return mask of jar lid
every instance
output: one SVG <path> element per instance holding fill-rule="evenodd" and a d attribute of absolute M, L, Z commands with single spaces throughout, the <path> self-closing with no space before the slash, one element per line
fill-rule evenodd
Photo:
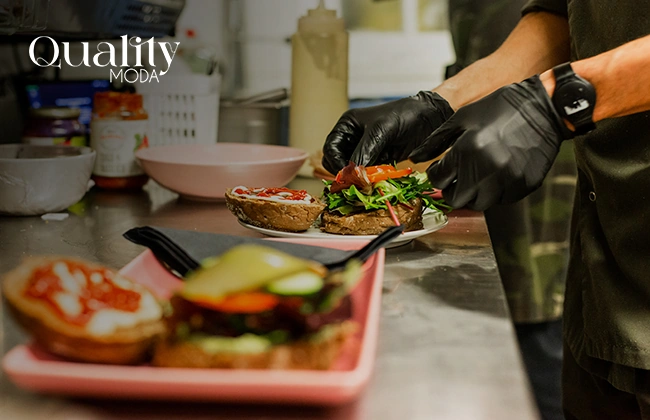
<path fill-rule="evenodd" d="M 70 119 L 79 118 L 81 110 L 76 108 L 60 107 L 44 107 L 42 108 L 32 108 L 30 111 L 31 115 L 38 118 L 55 119 Z"/>
<path fill-rule="evenodd" d="M 93 112 L 100 114 L 107 114 L 125 112 L 135 112 L 141 110 L 143 107 L 143 98 L 142 94 L 122 92 L 107 91 L 105 92 L 96 92 L 93 101 Z"/>

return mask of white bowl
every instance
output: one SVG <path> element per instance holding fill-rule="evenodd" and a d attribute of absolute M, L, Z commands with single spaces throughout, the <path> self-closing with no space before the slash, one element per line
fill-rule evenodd
<path fill-rule="evenodd" d="M 159 184 L 189 199 L 202 200 L 224 200 L 226 189 L 241 185 L 252 187 L 279 187 L 284 186 L 294 179 L 309 154 L 299 149 L 281 146 L 235 143 L 217 143 L 210 145 L 176 145 L 152 147 L 136 151 L 136 156 L 146 173 Z"/>
<path fill-rule="evenodd" d="M 96 154 L 92 149 L 85 147 L 57 146 L 40 146 L 17 144 L 0 145 L 0 214 L 27 216 L 61 211 L 78 202 L 87 192 Z"/>

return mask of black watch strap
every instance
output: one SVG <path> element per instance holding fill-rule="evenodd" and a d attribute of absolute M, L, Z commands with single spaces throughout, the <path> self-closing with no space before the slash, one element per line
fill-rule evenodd
<path fill-rule="evenodd" d="M 564 82 L 576 76 L 575 72 L 573 70 L 570 61 L 559 65 L 553 68 L 554 75 L 556 80 L 556 85 L 562 84 Z"/>
<path fill-rule="evenodd" d="M 556 84 L 555 90 L 552 99 L 558 113 L 575 127 L 575 135 L 585 134 L 596 128 L 593 119 L 593 111 L 595 106 L 596 98 L 595 90 L 589 82 L 574 73 L 570 63 L 564 63 L 553 68 Z"/>

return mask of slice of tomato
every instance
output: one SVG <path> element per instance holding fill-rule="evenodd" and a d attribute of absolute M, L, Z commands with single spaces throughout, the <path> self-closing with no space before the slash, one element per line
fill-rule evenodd
<path fill-rule="evenodd" d="M 391 165 L 378 165 L 374 166 L 370 166 L 365 168 L 368 175 L 369 176 L 379 173 L 391 172 L 396 171 L 395 167 Z"/>
<path fill-rule="evenodd" d="M 271 294 L 259 292 L 250 292 L 248 293 L 242 293 L 231 295 L 221 299 L 213 300 L 208 298 L 202 299 L 192 299 L 192 301 L 198 305 L 208 308 L 227 313 L 258 313 L 273 309 L 277 306 L 280 300 L 277 296 Z"/>
<path fill-rule="evenodd" d="M 374 166 L 369 166 L 364 168 L 369 182 L 374 184 L 374 183 L 391 178 L 400 178 L 409 175 L 414 171 L 410 168 L 407 168 L 399 170 L 391 165 L 376 165 Z M 343 169 L 337 175 L 335 179 L 335 183 L 342 183 L 343 179 Z"/>
<path fill-rule="evenodd" d="M 391 178 L 401 178 L 409 175 L 414 171 L 410 168 L 407 168 L 399 170 L 393 169 L 393 171 L 377 172 L 372 174 L 368 173 L 368 178 L 371 183 L 375 183 Z"/>

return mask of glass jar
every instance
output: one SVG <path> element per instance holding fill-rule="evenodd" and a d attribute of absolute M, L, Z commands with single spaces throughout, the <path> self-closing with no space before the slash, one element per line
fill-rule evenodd
<path fill-rule="evenodd" d="M 80 110 L 75 108 L 57 107 L 43 107 L 45 108 L 30 109 L 29 117 L 26 124 L 22 139 L 23 143 L 35 145 L 57 145 L 86 146 L 85 127 L 79 122 Z"/>
<path fill-rule="evenodd" d="M 148 147 L 147 131 L 148 127 L 148 115 L 144 108 L 142 95 L 137 94 L 114 92 L 97 92 L 94 97 L 93 112 L 91 123 L 91 146 L 97 154 L 93 175 L 93 179 L 99 188 L 108 189 L 139 189 L 147 183 L 148 178 L 135 158 L 135 152 L 140 149 Z"/>

